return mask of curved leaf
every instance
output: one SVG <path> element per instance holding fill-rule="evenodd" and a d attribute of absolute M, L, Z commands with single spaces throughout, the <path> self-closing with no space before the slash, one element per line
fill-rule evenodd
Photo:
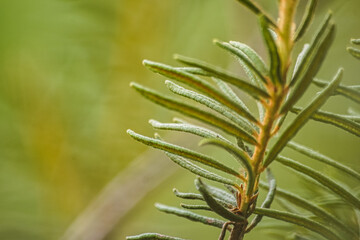
<path fill-rule="evenodd" d="M 290 148 L 311 158 L 319 161 L 329 165 L 350 175 L 359 180 L 360 180 L 360 174 L 351 168 L 340 163 L 312 149 L 299 144 L 295 142 L 290 142 L 286 145 Z"/>
<path fill-rule="evenodd" d="M 243 217 L 243 216 L 235 214 L 226 209 L 213 198 L 206 188 L 206 186 L 199 178 L 195 180 L 195 185 L 198 190 L 204 198 L 204 199 L 209 206 L 214 212 L 228 220 L 236 222 L 242 222 L 247 220 Z"/>
<path fill-rule="evenodd" d="M 304 227 L 307 229 L 317 233 L 321 235 L 330 240 L 341 240 L 341 238 L 335 234 L 328 228 L 321 224 L 308 218 L 298 215 L 282 211 L 263 208 L 256 208 L 254 212 L 257 214 L 259 214 L 272 218 L 291 223 Z"/>
<path fill-rule="evenodd" d="M 326 101 L 332 94 L 336 88 L 339 84 L 341 80 L 343 70 L 341 68 L 337 73 L 334 78 L 329 85 L 320 92 L 304 110 L 300 112 L 294 120 L 286 129 L 281 135 L 278 140 L 275 144 L 271 149 L 264 162 L 264 166 L 266 167 L 270 164 L 286 145 L 296 134 L 301 127 L 308 121 L 312 114 L 318 110 Z"/>
<path fill-rule="evenodd" d="M 226 96 L 219 91 L 213 86 L 211 84 L 195 75 L 189 73 L 164 64 L 153 62 L 144 59 L 143 64 L 151 70 L 155 72 L 178 81 L 186 84 L 191 87 L 196 89 L 204 93 L 212 98 L 217 101 L 223 104 L 236 112 L 240 115 L 252 122 L 258 123 L 257 119 L 249 112 L 244 109 L 239 105 L 231 99 Z"/>
<path fill-rule="evenodd" d="M 326 187 L 333 192 L 342 198 L 347 202 L 352 205 L 358 209 L 360 209 L 360 199 L 359 199 L 348 190 L 330 178 L 315 170 L 311 168 L 293 160 L 285 157 L 279 156 L 276 159 L 276 161 L 301 173 L 315 180 L 319 183 Z"/>
<path fill-rule="evenodd" d="M 193 213 L 189 211 L 173 207 L 168 206 L 161 204 L 157 203 L 156 202 L 155 207 L 159 210 L 166 213 L 171 214 L 191 220 L 191 221 L 200 222 L 204 224 L 220 228 L 224 225 L 225 222 L 221 220 L 201 215 Z"/>
<path fill-rule="evenodd" d="M 222 80 L 232 84 L 247 93 L 252 96 L 256 99 L 267 98 L 269 98 L 269 95 L 264 91 L 232 74 L 221 68 L 202 61 L 195 59 L 179 55 L 174 55 L 175 60 L 179 61 L 190 66 L 197 67 L 204 70 L 209 73 L 213 76 L 221 79 Z"/>
<path fill-rule="evenodd" d="M 127 130 L 127 132 L 130 136 L 136 140 L 154 148 L 156 148 L 170 153 L 196 161 L 224 172 L 228 173 L 237 177 L 239 177 L 239 173 L 231 168 L 226 166 L 214 159 L 210 157 L 200 153 L 172 144 L 168 143 L 164 141 L 148 137 L 138 134 L 131 130 Z"/>
<path fill-rule="evenodd" d="M 154 233 L 144 233 L 139 235 L 126 237 L 126 240 L 186 240 L 184 239 L 175 237 L 167 236 L 162 234 Z"/>
<path fill-rule="evenodd" d="M 307 30 L 310 25 L 312 20 L 314 16 L 315 9 L 317 4 L 317 0 L 309 0 L 306 7 L 305 13 L 303 17 L 295 34 L 295 38 L 294 36 L 295 41 L 298 41 L 304 34 Z"/>
<path fill-rule="evenodd" d="M 235 136 L 239 136 L 243 135 L 243 130 L 238 127 L 232 123 L 213 114 L 200 109 L 173 98 L 168 97 L 151 89 L 147 88 L 135 83 L 131 83 L 131 87 L 132 87 L 142 95 L 146 98 L 152 101 L 157 104 L 172 110 L 176 111 L 204 122 L 222 130 L 230 134 Z"/>
<path fill-rule="evenodd" d="M 205 210 L 212 211 L 212 209 L 207 205 L 193 205 L 185 204 L 181 203 L 180 206 L 185 209 L 198 210 Z"/>

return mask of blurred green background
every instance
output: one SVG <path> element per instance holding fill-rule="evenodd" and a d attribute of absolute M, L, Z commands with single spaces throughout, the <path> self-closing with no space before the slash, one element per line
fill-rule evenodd
<path fill-rule="evenodd" d="M 152 135 L 153 131 L 147 123 L 149 117 L 168 122 L 174 114 L 144 100 L 128 87 L 132 80 L 146 85 L 164 90 L 163 83 L 165 79 L 146 70 L 141 64 L 143 58 L 175 64 L 171 57 L 174 52 L 207 60 L 242 74 L 239 65 L 222 50 L 212 45 L 211 39 L 236 40 L 249 44 L 266 58 L 266 53 L 258 31 L 256 18 L 233 0 L 56 0 L 1 0 L 0 5 L 0 185 L 0 239 L 60 239 L 71 224 L 97 196 L 107 183 L 123 170 L 138 156 L 147 151 L 146 147 L 130 139 L 125 132 L 129 128 L 146 135 Z M 172 196 L 171 189 L 175 186 L 182 190 L 192 189 L 193 176 L 182 171 L 178 172 L 153 190 L 121 219 L 105 239 L 124 239 L 126 235 L 136 234 L 147 231 L 160 231 L 164 233 L 195 239 L 217 239 L 219 230 L 160 213 L 152 207 L 155 201 L 177 205 L 179 201 Z M 359 63 L 344 51 L 351 37 L 359 37 L 360 18 L 358 11 L 360 4 L 359 0 L 337 1 L 321 0 L 314 23 L 319 23 L 328 9 L 332 9 L 338 26 L 336 41 L 319 75 L 326 79 L 330 78 L 339 66 L 345 67 L 345 84 L 359 84 Z M 359 170 L 358 161 L 360 155 L 359 140 L 335 128 L 311 122 L 297 137 L 298 141 L 321 151 Z M 359 109 L 357 105 L 337 96 L 326 105 L 325 109 L 346 114 L 344 105 Z M 271 14 L 276 15 L 276 1 L 259 1 Z M 278 179 L 288 179 L 290 175 L 286 169 L 275 166 Z M 298 19 L 306 1 L 300 0 Z M 314 95 L 317 89 L 313 88 L 307 97 Z M 256 239 L 256 232 L 247 239 Z M 310 40 L 309 33 L 302 43 Z M 285 183 L 298 182 L 293 178 Z M 310 32 L 317 28 L 313 23 Z M 309 99 L 304 96 L 302 103 Z M 330 174 L 332 169 L 324 169 Z"/>

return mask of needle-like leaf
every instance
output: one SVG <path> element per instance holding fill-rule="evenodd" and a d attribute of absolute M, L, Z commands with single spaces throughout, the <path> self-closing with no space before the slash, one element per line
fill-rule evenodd
<path fill-rule="evenodd" d="M 234 181 L 223 177 L 219 175 L 202 168 L 190 162 L 185 159 L 174 154 L 168 153 L 166 151 L 166 155 L 174 162 L 180 166 L 197 175 L 213 181 L 221 183 L 230 185 L 234 186 L 238 185 Z"/>
<path fill-rule="evenodd" d="M 221 220 L 201 215 L 193 213 L 193 212 L 185 210 L 178 208 L 172 207 L 157 203 L 156 205 L 155 203 L 155 207 L 159 210 L 166 213 L 176 215 L 180 217 L 183 217 L 192 221 L 199 222 L 203 223 L 204 224 L 216 227 L 221 228 L 225 222 Z"/>
<path fill-rule="evenodd" d="M 189 73 L 164 64 L 153 62 L 144 59 L 143 64 L 151 70 L 155 72 L 178 81 L 187 84 L 187 85 L 200 91 L 217 101 L 223 104 L 236 112 L 240 115 L 252 122 L 258 123 L 257 119 L 249 112 L 244 109 L 231 99 L 229 98 L 209 83 L 197 76 Z"/>
<path fill-rule="evenodd" d="M 126 237 L 126 240 L 186 240 L 184 239 L 175 237 L 167 236 L 162 234 L 154 233 L 146 233 L 142 234 L 134 236 L 130 236 Z"/>
<path fill-rule="evenodd" d="M 244 52 L 235 47 L 228 43 L 219 41 L 220 40 L 215 39 L 214 42 L 215 44 L 224 49 L 228 51 L 232 54 L 239 58 L 256 76 L 262 81 L 265 83 L 266 83 L 266 79 L 265 77 L 258 68 L 249 58 Z"/>
<path fill-rule="evenodd" d="M 214 212 L 228 220 L 236 222 L 242 222 L 246 220 L 243 216 L 235 214 L 231 212 L 216 201 L 214 197 L 211 195 L 207 189 L 207 186 L 202 182 L 200 178 L 195 179 L 195 185 L 198 190 L 204 198 L 204 199 L 209 206 Z"/>
<path fill-rule="evenodd" d="M 180 192 L 176 189 L 174 187 L 173 191 L 175 195 L 176 196 L 183 199 L 198 200 L 205 201 L 202 195 L 201 194 L 193 193 L 186 193 Z M 222 200 L 225 198 L 220 199 L 215 197 L 216 201 L 226 208 L 233 208 L 236 204 L 234 206 L 234 204 L 233 200 L 230 201 L 226 200 Z"/>
<path fill-rule="evenodd" d="M 138 134 L 131 130 L 127 130 L 127 132 L 130 136 L 136 140 L 154 148 L 158 149 L 192 160 L 214 168 L 224 172 L 228 173 L 237 177 L 239 177 L 239 173 L 231 168 L 206 155 L 199 153 L 189 149 L 185 148 L 172 144 L 166 142 L 158 139 L 151 138 Z"/>
<path fill-rule="evenodd" d="M 234 206 L 238 205 L 237 204 L 235 197 L 231 194 L 226 191 L 223 190 L 219 188 L 209 185 L 207 185 L 207 189 L 211 195 L 215 197 L 217 199 L 219 199 L 225 202 L 231 203 Z M 228 186 L 230 186 L 229 184 Z"/>
<path fill-rule="evenodd" d="M 205 210 L 212 211 L 212 210 L 209 206 L 205 205 L 193 205 L 185 204 L 181 203 L 180 206 L 185 209 L 196 210 Z"/>
<path fill-rule="evenodd" d="M 355 233 L 345 224 L 341 221 L 340 221 L 334 216 L 318 206 L 307 199 L 305 199 L 293 193 L 292 193 L 280 188 L 277 188 L 276 192 L 276 196 L 282 198 L 291 203 L 312 213 L 322 219 L 323 222 L 327 223 L 332 227 L 334 227 L 341 231 L 344 231 L 349 234 L 353 236 L 354 236 Z M 259 186 L 265 189 L 269 189 L 269 185 L 265 184 L 266 183 L 260 181 Z"/>
<path fill-rule="evenodd" d="M 223 141 L 216 139 L 203 139 L 199 144 L 200 146 L 209 145 L 213 145 L 218 146 L 224 149 L 234 156 L 245 168 L 248 175 L 248 179 L 247 180 L 248 182 L 247 191 L 252 191 L 254 186 L 255 180 L 255 175 L 251 162 L 251 160 L 247 153 L 241 149 L 227 143 Z"/>
<path fill-rule="evenodd" d="M 358 123 L 354 121 L 340 115 L 332 113 L 319 110 L 318 111 L 314 113 L 311 115 L 311 119 L 324 123 L 330 124 L 337 127 L 342 129 L 357 136 L 360 136 L 360 123 Z M 297 114 L 302 111 L 302 108 L 293 107 L 290 111 Z"/>
<path fill-rule="evenodd" d="M 286 145 L 290 148 L 307 156 L 313 159 L 324 163 L 327 164 L 352 176 L 360 181 L 360 174 L 349 167 L 342 164 L 337 161 L 334 160 L 329 157 L 322 154 L 310 148 L 297 143 L 291 141 Z"/>
<path fill-rule="evenodd" d="M 307 229 L 317 233 L 323 236 L 327 239 L 332 240 L 340 240 L 342 239 L 331 231 L 331 230 L 320 223 L 309 219 L 310 218 L 304 217 L 299 215 L 281 211 L 263 208 L 256 208 L 254 212 L 257 214 L 259 214 L 272 218 L 287 222 L 301 226 L 306 228 Z"/>
<path fill-rule="evenodd" d="M 131 87 L 132 87 L 142 95 L 146 98 L 158 104 L 171 110 L 173 110 L 194 118 L 204 122 L 220 129 L 232 135 L 241 137 L 244 131 L 232 123 L 213 114 L 200 109 L 170 97 L 163 96 L 163 94 L 157 92 L 151 89 L 144 87 L 139 84 L 135 83 L 131 83 Z"/>
<path fill-rule="evenodd" d="M 360 103 L 360 91 L 351 87 L 352 86 L 339 85 L 335 91 L 335 94 L 344 96 L 345 97 L 355 102 Z M 329 82 L 318 79 L 313 79 L 313 83 L 318 86 L 321 87 L 325 87 L 328 83 Z"/>
<path fill-rule="evenodd" d="M 199 60 L 179 55 L 175 55 L 174 57 L 176 60 L 193 67 L 197 67 L 204 70 L 205 71 L 210 73 L 211 75 L 229 83 L 237 87 L 252 96 L 256 99 L 264 98 L 268 98 L 269 96 L 266 92 L 234 75 L 221 68 Z M 238 55 L 243 53 L 237 49 L 233 49 Z M 242 57 L 246 58 L 246 56 Z"/>
<path fill-rule="evenodd" d="M 360 59 L 360 50 L 353 47 L 348 47 L 347 50 L 351 55 L 358 59 Z"/>
<path fill-rule="evenodd" d="M 335 33 L 335 26 L 333 25 L 328 26 L 329 20 L 330 22 L 331 15 L 329 14 L 325 21 L 322 28 L 318 32 L 318 33 L 312 42 L 303 59 L 293 77 L 290 83 L 290 86 L 293 86 L 296 82 L 297 84 L 287 100 L 286 101 L 281 110 L 281 113 L 286 113 L 300 98 L 307 89 L 320 68 L 330 46 L 333 41 Z"/>
<path fill-rule="evenodd" d="M 277 190 L 276 181 L 269 168 L 266 169 L 268 182 L 269 184 L 268 191 L 267 195 L 265 199 L 261 205 L 261 208 L 270 208 L 271 205 L 275 196 L 275 194 Z M 263 216 L 261 215 L 256 215 L 248 227 L 247 226 L 246 232 L 249 232 L 259 224 L 262 219 Z"/>
<path fill-rule="evenodd" d="M 274 27 L 278 26 L 277 25 L 275 21 L 270 17 L 269 18 L 268 14 L 263 11 L 258 5 L 258 4 L 250 0 L 237 0 L 237 1 L 245 6 L 254 13 L 259 16 L 262 15 L 264 16 L 269 23 L 270 24 Z"/>
<path fill-rule="evenodd" d="M 296 134 L 301 127 L 308 121 L 312 114 L 318 110 L 326 101 L 333 93 L 336 88 L 339 84 L 341 80 L 343 70 L 341 68 L 337 73 L 334 78 L 328 86 L 322 90 L 304 110 L 300 112 L 294 120 L 286 129 L 279 138 L 275 145 L 271 149 L 264 162 L 264 166 L 266 167 L 270 164 L 286 145 Z"/>
<path fill-rule="evenodd" d="M 281 62 L 279 54 L 275 40 L 272 35 L 269 29 L 268 20 L 267 22 L 263 15 L 259 19 L 263 37 L 265 41 L 269 53 L 270 59 L 270 77 L 271 81 L 275 84 L 281 84 L 282 80 L 281 75 Z"/>
<path fill-rule="evenodd" d="M 197 102 L 202 104 L 211 109 L 217 112 L 230 120 L 240 126 L 238 133 L 240 138 L 244 139 L 243 140 L 252 144 L 256 144 L 256 140 L 255 137 L 257 133 L 247 121 L 235 113 L 230 109 L 222 105 L 218 102 L 208 97 L 193 91 L 184 88 L 168 80 L 166 80 L 165 84 L 172 92 L 181 96 L 186 97 Z"/>
<path fill-rule="evenodd" d="M 314 16 L 315 9 L 317 4 L 317 0 L 309 0 L 307 4 L 305 12 L 297 30 L 294 37 L 295 41 L 298 41 L 304 34 L 307 30 L 310 25 L 312 20 Z"/>
<path fill-rule="evenodd" d="M 359 199 L 355 196 L 348 190 L 330 178 L 315 170 L 311 168 L 293 160 L 282 156 L 277 156 L 276 161 L 286 166 L 291 168 L 296 171 L 301 173 L 315 180 L 319 183 L 326 187 L 333 192 L 342 198 L 347 202 L 352 205 L 358 209 L 360 209 L 360 199 Z"/>

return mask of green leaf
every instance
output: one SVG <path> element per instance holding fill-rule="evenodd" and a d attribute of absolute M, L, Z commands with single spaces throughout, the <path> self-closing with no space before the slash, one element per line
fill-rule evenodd
<path fill-rule="evenodd" d="M 230 98 L 232 98 L 236 103 L 240 105 L 245 109 L 248 111 L 250 111 L 243 101 L 238 97 L 228 84 L 221 80 L 216 78 L 212 78 L 213 80 L 217 85 L 222 92 Z"/>
<path fill-rule="evenodd" d="M 347 202 L 352 205 L 358 209 L 360 209 L 360 200 L 349 191 L 339 184 L 330 178 L 315 170 L 311 168 L 293 160 L 285 157 L 279 156 L 276 159 L 276 161 L 286 166 L 291 168 L 296 171 L 301 173 L 315 180 L 319 183 L 326 187 L 333 192 L 342 198 Z"/>
<path fill-rule="evenodd" d="M 146 88 L 136 83 L 131 83 L 130 87 L 132 87 L 142 95 L 146 98 L 156 103 L 157 104 L 172 110 L 176 111 L 204 122 L 222 130 L 232 135 L 241 137 L 243 134 L 243 130 L 238 127 L 230 122 L 215 115 L 211 113 L 207 112 L 178 100 L 170 97 L 164 96 L 160 93 L 148 88 Z"/>
<path fill-rule="evenodd" d="M 281 113 L 286 113 L 300 98 L 307 89 L 320 68 L 325 57 L 333 41 L 335 33 L 335 26 L 331 24 L 328 28 L 328 23 L 330 20 L 331 15 L 328 15 L 322 27 L 312 42 L 297 70 L 294 74 L 289 86 L 293 86 L 297 81 L 297 84 L 287 100 L 286 101 L 281 110 Z"/>
<path fill-rule="evenodd" d="M 234 196 L 231 194 L 219 188 L 209 185 L 207 185 L 207 189 L 209 193 L 217 199 L 219 199 L 225 202 L 230 203 L 232 204 L 230 205 L 236 206 L 237 204 L 237 202 Z"/>
<path fill-rule="evenodd" d="M 131 130 L 127 130 L 127 133 L 133 138 L 138 141 L 154 148 L 162 150 L 191 160 L 195 161 L 227 173 L 239 177 L 239 173 L 231 168 L 226 166 L 214 159 L 206 155 L 172 144 L 168 143 L 164 141 L 148 137 L 138 134 Z"/>
<path fill-rule="evenodd" d="M 273 37 L 269 29 L 269 27 L 268 23 L 264 17 L 265 16 L 261 16 L 259 19 L 263 37 L 265 41 L 269 53 L 270 59 L 270 77 L 271 81 L 275 84 L 280 84 L 282 83 L 281 70 L 281 61 L 277 47 L 277 46 Z"/>
<path fill-rule="evenodd" d="M 153 128 L 161 130 L 171 130 L 184 132 L 191 133 L 198 136 L 206 138 L 218 138 L 231 144 L 231 142 L 221 135 L 217 133 L 206 128 L 187 123 L 162 123 L 152 119 L 148 121 L 152 126 Z"/>
<path fill-rule="evenodd" d="M 360 136 L 360 124 L 356 122 L 337 114 L 332 113 L 318 110 L 318 111 L 312 114 L 311 119 L 317 121 L 324 123 L 330 124 L 337 127 L 342 129 L 357 136 Z M 291 112 L 298 114 L 303 109 L 295 107 L 291 109 Z"/>
<path fill-rule="evenodd" d="M 206 185 L 201 181 L 198 177 L 195 181 L 195 185 L 198 190 L 201 194 L 206 202 L 213 211 L 219 215 L 231 221 L 238 222 L 242 222 L 247 220 L 243 217 L 243 216 L 235 214 L 231 212 L 218 203 L 215 198 L 211 195 L 207 189 Z"/>
<path fill-rule="evenodd" d="M 197 175 L 213 181 L 234 186 L 238 185 L 232 180 L 223 177 L 217 174 L 211 172 L 196 165 L 185 159 L 174 154 L 168 153 L 165 154 L 174 162 L 180 166 Z"/>
<path fill-rule="evenodd" d="M 334 227 L 341 231 L 344 231 L 353 236 L 354 236 L 354 232 L 345 224 L 337 219 L 338 218 L 334 216 L 308 200 L 301 197 L 293 193 L 287 191 L 280 188 L 277 188 L 276 192 L 276 196 L 282 198 L 291 203 L 312 213 L 322 219 L 322 221 L 328 224 L 332 227 Z M 263 182 L 259 182 L 259 186 L 265 189 L 269 189 L 269 186 Z"/>
<path fill-rule="evenodd" d="M 235 86 L 252 96 L 256 99 L 267 98 L 269 98 L 269 95 L 264 91 L 243 80 L 237 76 L 234 75 L 221 68 L 202 61 L 195 59 L 179 55 L 175 55 L 174 57 L 176 60 L 193 67 L 197 67 L 204 70 L 204 71 L 208 72 L 213 76 L 221 79 L 222 80 L 234 85 Z M 235 51 L 239 54 L 244 54 L 236 49 Z"/>
<path fill-rule="evenodd" d="M 203 76 L 209 77 L 210 75 L 209 73 L 200 68 L 194 67 L 176 67 L 175 69 L 177 70 L 184 71 L 191 74 Z"/>
<path fill-rule="evenodd" d="M 212 210 L 209 206 L 205 205 L 193 205 L 185 204 L 182 203 L 179 205 L 183 208 L 193 210 L 205 210 L 212 211 Z"/>
<path fill-rule="evenodd" d="M 201 215 L 193 213 L 189 211 L 173 207 L 172 207 L 157 203 L 156 205 L 155 203 L 155 207 L 159 210 L 166 213 L 171 214 L 191 220 L 191 221 L 200 222 L 204 224 L 216 227 L 221 228 L 225 222 L 221 220 Z"/>
<path fill-rule="evenodd" d="M 290 125 L 289 125 L 281 135 L 278 140 L 275 144 L 271 149 L 264 162 L 264 167 L 266 167 L 270 164 L 286 145 L 296 134 L 302 126 L 304 126 L 314 112 L 316 112 L 326 101 L 332 94 L 341 81 L 342 75 L 343 70 L 341 68 L 337 73 L 334 78 L 329 85 L 320 92 L 303 111 L 302 110 Z"/>
<path fill-rule="evenodd" d="M 360 59 L 360 50 L 352 47 L 347 47 L 347 51 L 353 56 L 358 59 Z"/>
<path fill-rule="evenodd" d="M 154 233 L 144 233 L 139 235 L 126 237 L 127 240 L 186 240 L 184 239 L 175 237 L 167 236 L 162 234 Z"/>
<path fill-rule="evenodd" d="M 183 199 L 198 200 L 205 201 L 202 195 L 201 194 L 191 193 L 186 193 L 180 192 L 176 189 L 174 187 L 173 191 L 175 195 L 176 196 Z M 219 203 L 223 206 L 227 208 L 232 208 L 234 207 L 232 199 L 231 201 L 226 201 L 215 197 L 216 201 Z"/>
<path fill-rule="evenodd" d="M 228 51 L 237 57 L 263 82 L 266 83 L 266 79 L 265 77 L 258 68 L 248 57 L 244 52 L 235 47 L 228 43 L 219 41 L 220 40 L 214 39 L 216 40 L 213 40 L 215 44 L 224 49 Z"/>
<path fill-rule="evenodd" d="M 355 44 L 356 45 L 360 45 L 360 39 L 351 39 L 351 41 L 350 39 L 351 43 Z"/>
<path fill-rule="evenodd" d="M 248 120 L 258 124 L 258 122 L 255 117 L 252 116 L 252 114 L 244 109 L 231 99 L 218 90 L 208 82 L 195 75 L 186 72 L 167 65 L 146 60 L 142 63 L 151 70 L 155 72 L 178 81 L 186 84 L 191 87 L 196 89 L 228 107 L 236 112 Z"/>
<path fill-rule="evenodd" d="M 237 1 L 245 6 L 251 11 L 257 15 L 260 16 L 260 15 L 264 16 L 267 21 L 274 27 L 278 26 L 277 25 L 276 22 L 269 17 L 267 13 L 266 13 L 254 2 L 250 0 L 237 0 Z"/>
<path fill-rule="evenodd" d="M 295 224 L 306 228 L 307 229 L 317 233 L 323 236 L 327 239 L 332 240 L 341 240 L 341 238 L 333 233 L 330 229 L 319 223 L 308 218 L 298 215 L 282 211 L 263 208 L 256 208 L 254 212 L 257 214 L 260 214 L 268 217 L 287 222 Z"/>
<path fill-rule="evenodd" d="M 258 70 L 259 70 L 262 75 L 267 76 L 269 73 L 269 71 L 266 66 L 263 60 L 257 53 L 255 53 L 257 52 L 247 45 L 240 42 L 234 41 L 230 41 L 230 44 L 234 47 L 238 49 L 243 52 L 246 56 Z"/>
<path fill-rule="evenodd" d="M 276 185 L 276 181 L 269 168 L 266 169 L 267 174 L 267 178 L 269 183 L 268 191 L 267 195 L 265 199 L 261 205 L 261 208 L 270 208 L 271 205 L 275 196 L 277 186 Z M 263 215 L 256 215 L 248 227 L 247 226 L 246 232 L 249 232 L 259 224 L 263 217 Z"/>
<path fill-rule="evenodd" d="M 239 126 L 242 126 L 238 130 L 239 137 L 243 139 L 243 140 L 252 144 L 256 144 L 256 140 L 254 136 L 257 136 L 257 133 L 247 121 L 247 120 L 243 119 L 236 114 L 231 110 L 210 98 L 198 93 L 184 88 L 168 80 L 166 80 L 165 84 L 172 92 L 181 96 L 186 97 L 197 102 L 202 104 L 211 109 L 219 113 L 235 123 Z"/>
<path fill-rule="evenodd" d="M 299 144 L 295 142 L 290 142 L 286 145 L 290 148 L 309 157 L 313 159 L 324 163 L 344 172 L 357 179 L 360 180 L 360 174 L 351 168 L 340 163 L 312 149 Z"/>
<path fill-rule="evenodd" d="M 336 90 L 335 93 L 335 94 L 344 96 L 345 97 L 355 102 L 360 103 L 360 91 L 351 87 L 352 86 L 339 85 Z M 328 85 L 328 83 L 329 82 L 318 79 L 313 79 L 313 83 L 318 86 L 320 87 L 324 87 Z"/>
<path fill-rule="evenodd" d="M 254 187 L 255 179 L 255 174 L 252 166 L 250 157 L 249 156 L 246 152 L 241 149 L 227 143 L 223 141 L 216 139 L 203 139 L 199 144 L 200 146 L 207 145 L 213 145 L 218 146 L 224 149 L 234 156 L 245 168 L 248 176 L 247 181 L 248 181 L 247 186 L 247 191 L 252 191 Z"/>
<path fill-rule="evenodd" d="M 307 30 L 310 25 L 312 20 L 314 16 L 315 10 L 317 4 L 317 0 L 309 0 L 307 4 L 305 12 L 297 30 L 294 37 L 295 41 L 298 41 L 304 34 Z"/>
<path fill-rule="evenodd" d="M 304 60 L 304 58 L 309 50 L 310 46 L 309 44 L 304 44 L 303 48 L 299 54 L 296 60 L 295 65 L 293 71 L 293 76 L 291 77 L 294 77 L 295 73 L 298 72 L 299 68 L 301 64 Z"/>

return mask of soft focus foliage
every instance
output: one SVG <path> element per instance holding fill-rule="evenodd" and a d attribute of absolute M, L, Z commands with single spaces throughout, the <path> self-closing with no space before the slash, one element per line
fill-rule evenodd
<path fill-rule="evenodd" d="M 5 0 L 0 3 L 0 23 L 2 31 L 0 42 L 0 148 L 1 152 L 0 185 L 0 239 L 58 239 L 74 219 L 96 195 L 108 181 L 129 164 L 145 147 L 130 140 L 124 131 L 128 128 L 135 128 L 143 133 L 152 133 L 152 128 L 144 123 L 144 119 L 153 118 L 168 121 L 170 117 L 168 113 L 138 97 L 127 85 L 132 81 L 147 83 L 151 81 L 151 86 L 161 86 L 163 82 L 154 80 L 154 76 L 141 66 L 141 60 L 145 57 L 168 63 L 173 52 L 213 60 L 218 63 L 229 63 L 220 50 L 214 51 L 211 42 L 213 38 L 237 40 L 241 39 L 265 55 L 265 49 L 261 48 L 255 17 L 232 1 L 204 0 L 117 0 L 97 0 L 17 1 Z M 168 234 L 205 239 L 217 232 L 182 220 L 165 216 L 153 209 L 153 202 L 166 199 L 166 203 L 177 200 L 167 191 L 172 185 L 192 190 L 192 175 L 178 174 L 153 192 L 125 218 L 121 220 L 109 239 L 123 239 L 127 235 L 143 230 L 154 230 Z M 345 1 L 320 1 L 319 11 L 331 8 L 339 28 L 335 44 L 319 76 L 329 79 L 331 75 L 325 71 L 339 66 L 339 62 L 347 67 L 343 82 L 349 85 L 358 83 L 358 63 L 344 50 L 348 40 L 354 36 L 359 20 L 357 10 L 360 6 L 357 0 Z M 337 159 L 341 158 L 348 165 L 355 168 L 359 165 L 350 160 L 360 157 L 359 141 L 340 130 L 327 131 L 327 128 L 313 121 L 296 140 L 307 145 L 315 145 L 320 152 L 325 152 Z M 358 105 L 338 98 L 325 106 L 328 110 L 335 111 L 345 104 L 358 110 Z M 280 166 L 274 169 L 279 177 L 278 182 L 293 182 Z M 270 7 L 272 3 L 264 0 L 262 5 Z M 228 68 L 241 74 L 235 65 Z M 181 227 L 168 228 L 170 224 Z M 196 230 L 202 234 L 190 234 Z M 320 19 L 315 18 L 314 22 L 319 23 Z M 270 13 L 276 9 L 267 9 Z"/>

